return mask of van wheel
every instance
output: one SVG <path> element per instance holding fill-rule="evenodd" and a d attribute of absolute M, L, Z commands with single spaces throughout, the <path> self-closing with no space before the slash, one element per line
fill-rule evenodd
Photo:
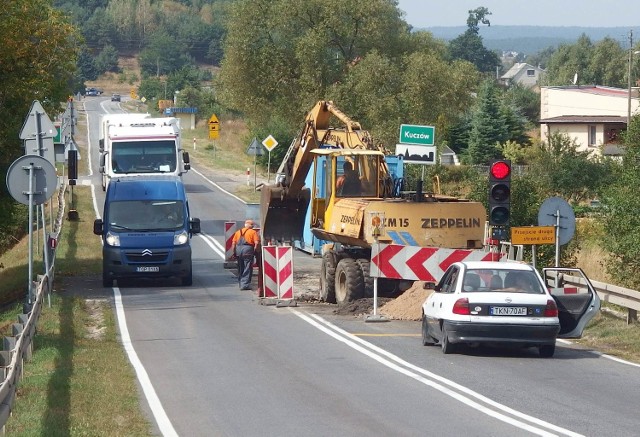
<path fill-rule="evenodd" d="M 355 259 L 349 258 L 344 258 L 338 263 L 335 274 L 335 291 L 336 301 L 338 304 L 342 304 L 354 301 L 363 297 L 364 293 L 364 280 L 362 271 Z"/>
<path fill-rule="evenodd" d="M 108 273 L 109 272 L 103 272 L 103 287 L 111 288 L 113 284 L 113 278 L 110 277 Z"/>
<path fill-rule="evenodd" d="M 188 274 L 181 279 L 183 287 L 184 286 L 191 286 L 193 282 L 192 274 L 192 270 L 189 270 Z"/>

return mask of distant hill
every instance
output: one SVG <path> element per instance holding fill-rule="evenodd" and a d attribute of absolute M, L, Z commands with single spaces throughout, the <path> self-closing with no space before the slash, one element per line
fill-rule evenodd
<path fill-rule="evenodd" d="M 633 30 L 634 34 L 640 36 L 640 26 L 632 29 L 627 27 L 610 27 L 606 28 L 582 27 L 558 27 L 536 26 L 507 26 L 494 25 L 480 28 L 480 33 L 487 48 L 492 50 L 507 51 L 514 51 L 528 55 L 537 53 L 549 47 L 556 47 L 561 44 L 573 44 L 582 34 L 586 34 L 594 43 L 608 36 L 618 41 L 623 48 L 628 48 L 628 38 L 629 30 Z M 455 38 L 467 30 L 467 26 L 454 26 L 450 27 L 433 27 L 417 29 L 429 31 L 436 37 L 441 39 L 450 40 Z"/>

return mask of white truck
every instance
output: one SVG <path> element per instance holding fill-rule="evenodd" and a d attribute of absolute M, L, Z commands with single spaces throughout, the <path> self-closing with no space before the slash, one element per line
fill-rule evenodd
<path fill-rule="evenodd" d="M 147 114 L 107 114 L 102 117 L 100 128 L 100 171 L 102 175 L 102 187 L 105 191 L 112 177 L 128 176 L 146 174 L 159 174 L 180 176 L 190 169 L 189 154 L 181 148 L 179 119 L 172 117 L 152 118 Z"/>

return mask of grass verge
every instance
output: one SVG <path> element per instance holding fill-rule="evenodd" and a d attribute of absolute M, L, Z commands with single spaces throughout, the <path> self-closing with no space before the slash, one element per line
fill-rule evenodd
<path fill-rule="evenodd" d="M 13 413 L 6 426 L 7 434 L 19 436 L 150 436 L 152 428 L 141 410 L 135 374 L 118 339 L 114 314 L 108 299 L 88 299 L 84 296 L 63 292 L 54 292 L 51 297 L 51 307 L 45 306 L 39 320 L 32 359 L 25 364 L 23 377 L 19 384 Z M 78 186 L 74 188 L 74 204 L 80 218 L 76 221 L 65 220 L 56 256 L 55 290 L 66 289 L 66 284 L 79 277 L 95 278 L 95 283 L 100 285 L 101 259 L 100 239 L 91 232 L 94 216 L 90 187 Z M 23 241 L 13 251 L 2 256 L 0 262 L 7 263 L 13 259 L 26 260 L 27 243 Z M 16 316 L 22 309 L 21 304 L 2 314 L 5 326 L 16 321 Z M 4 277 L 7 272 L 3 271 L 0 278 L 4 287 Z M 72 204 L 68 195 L 67 208 Z M 23 277 L 26 285 L 26 266 Z"/>

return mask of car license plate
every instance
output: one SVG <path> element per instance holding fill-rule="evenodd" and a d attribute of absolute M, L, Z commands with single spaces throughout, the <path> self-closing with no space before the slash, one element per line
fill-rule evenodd
<path fill-rule="evenodd" d="M 491 315 L 504 316 L 522 316 L 527 315 L 527 307 L 491 307 Z"/>
<path fill-rule="evenodd" d="M 159 267 L 155 266 L 140 266 L 136 268 L 137 273 L 138 272 L 159 272 Z"/>

